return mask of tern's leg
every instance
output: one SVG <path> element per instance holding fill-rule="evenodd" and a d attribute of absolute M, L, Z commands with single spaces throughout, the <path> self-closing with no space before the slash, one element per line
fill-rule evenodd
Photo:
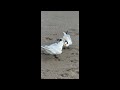
<path fill-rule="evenodd" d="M 53 56 L 60 61 L 59 57 L 56 55 Z"/>
<path fill-rule="evenodd" d="M 63 49 L 66 49 L 64 46 Z"/>
<path fill-rule="evenodd" d="M 63 49 L 70 49 L 69 45 L 68 47 L 63 47 Z"/>
<path fill-rule="evenodd" d="M 70 49 L 69 45 L 67 48 L 68 49 Z"/>
<path fill-rule="evenodd" d="M 57 55 L 54 55 L 55 58 L 58 58 Z"/>

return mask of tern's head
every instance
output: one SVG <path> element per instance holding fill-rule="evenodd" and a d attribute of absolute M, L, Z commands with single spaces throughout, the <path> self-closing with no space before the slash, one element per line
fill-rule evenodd
<path fill-rule="evenodd" d="M 64 47 L 67 47 L 68 45 L 68 41 L 66 39 L 64 42 Z"/>

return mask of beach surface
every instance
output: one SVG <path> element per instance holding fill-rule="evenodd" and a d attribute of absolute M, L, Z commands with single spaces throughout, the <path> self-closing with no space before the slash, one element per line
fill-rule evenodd
<path fill-rule="evenodd" d="M 73 43 L 70 47 L 69 49 L 63 49 L 63 50 L 62 54 L 58 55 L 59 59 L 56 58 L 52 55 L 46 55 L 42 53 L 43 51 L 43 49 L 41 49 L 41 79 L 79 79 L 79 12 L 77 11 L 41 11 L 41 45 L 49 45 L 55 42 L 57 40 L 55 39 L 61 38 L 63 37 L 63 33 L 64 31 L 68 31 L 71 37 Z"/>

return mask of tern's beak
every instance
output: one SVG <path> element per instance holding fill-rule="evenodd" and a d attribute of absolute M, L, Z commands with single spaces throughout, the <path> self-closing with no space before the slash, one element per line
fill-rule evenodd
<path fill-rule="evenodd" d="M 66 44 L 63 45 L 66 46 Z"/>

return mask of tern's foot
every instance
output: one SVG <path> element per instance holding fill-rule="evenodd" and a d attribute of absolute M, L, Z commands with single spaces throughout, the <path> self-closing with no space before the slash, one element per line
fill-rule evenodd
<path fill-rule="evenodd" d="M 54 55 L 55 58 L 59 61 L 60 61 L 59 57 L 56 55 Z"/>
<path fill-rule="evenodd" d="M 53 56 L 56 58 L 58 58 L 58 56 L 56 55 Z"/>
<path fill-rule="evenodd" d="M 63 47 L 63 49 L 70 49 L 70 47 Z"/>
<path fill-rule="evenodd" d="M 63 49 L 66 49 L 64 46 Z"/>
<path fill-rule="evenodd" d="M 67 49 L 70 49 L 70 47 L 67 47 Z"/>

